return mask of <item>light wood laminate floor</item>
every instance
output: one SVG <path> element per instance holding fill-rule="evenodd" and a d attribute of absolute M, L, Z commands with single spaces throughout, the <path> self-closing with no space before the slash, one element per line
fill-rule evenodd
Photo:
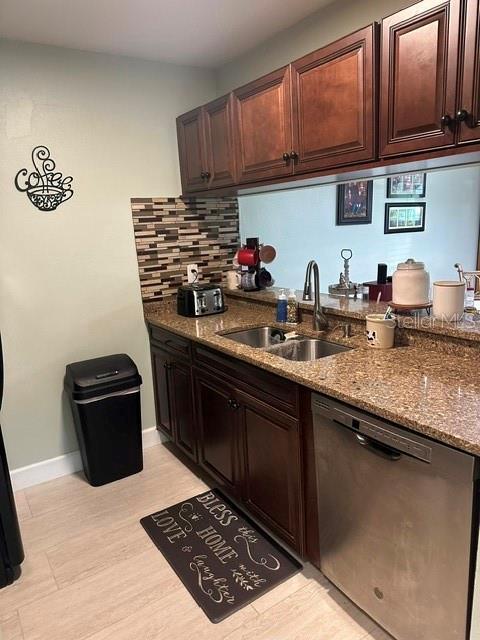
<path fill-rule="evenodd" d="M 211 624 L 138 523 L 141 517 L 205 490 L 206 486 L 162 446 L 158 445 L 145 451 L 145 468 L 142 473 L 102 487 L 93 488 L 79 475 L 68 476 L 18 492 L 16 498 L 26 554 L 22 577 L 13 585 L 0 591 L 0 637 L 4 640 L 157 640 L 163 639 L 228 640 L 387 640 L 391 639 L 311 566 L 219 624 Z"/>

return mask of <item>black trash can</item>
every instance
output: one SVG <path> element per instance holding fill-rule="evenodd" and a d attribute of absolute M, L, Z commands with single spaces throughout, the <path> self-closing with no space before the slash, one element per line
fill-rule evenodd
<path fill-rule="evenodd" d="M 91 486 L 99 486 L 139 472 L 143 469 L 140 394 L 141 377 L 135 364 L 127 354 L 117 354 L 70 364 L 66 366 L 65 388 L 70 400 L 85 474 Z"/>

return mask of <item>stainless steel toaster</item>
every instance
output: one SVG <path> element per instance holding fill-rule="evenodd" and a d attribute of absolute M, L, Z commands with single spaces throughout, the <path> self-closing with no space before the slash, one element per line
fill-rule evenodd
<path fill-rule="evenodd" d="M 179 315 L 190 317 L 199 317 L 207 315 L 221 313 L 225 311 L 224 299 L 222 290 L 218 285 L 193 283 L 186 285 L 180 286 L 177 293 L 177 311 Z"/>

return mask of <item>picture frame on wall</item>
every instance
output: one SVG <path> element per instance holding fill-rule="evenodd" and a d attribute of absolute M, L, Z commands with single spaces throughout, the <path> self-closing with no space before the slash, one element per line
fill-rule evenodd
<path fill-rule="evenodd" d="M 426 173 L 419 172 L 413 173 L 396 176 L 387 179 L 387 198 L 422 198 L 426 197 Z"/>
<path fill-rule="evenodd" d="M 349 182 L 337 186 L 337 202 L 336 225 L 343 225 L 371 224 L 372 220 L 373 180 L 365 180 L 363 181 Z"/>
<path fill-rule="evenodd" d="M 385 223 L 384 234 L 401 233 L 420 232 L 425 230 L 425 221 L 426 203 L 415 203 L 408 202 L 404 203 L 386 203 L 385 208 Z"/>

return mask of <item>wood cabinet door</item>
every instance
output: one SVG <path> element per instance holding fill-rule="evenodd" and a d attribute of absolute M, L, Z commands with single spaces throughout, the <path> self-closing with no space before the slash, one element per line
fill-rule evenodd
<path fill-rule="evenodd" d="M 235 141 L 239 182 L 246 182 L 292 175 L 292 163 L 289 155 L 292 149 L 290 71 L 289 67 L 285 67 L 233 91 L 234 109 Z"/>
<path fill-rule="evenodd" d="M 204 177 L 206 172 L 207 162 L 205 155 L 205 145 L 203 121 L 203 109 L 200 107 L 177 117 L 177 135 L 178 141 L 180 169 L 183 193 L 202 190 L 209 187 Z"/>
<path fill-rule="evenodd" d="M 164 351 L 155 347 L 151 347 L 151 353 L 155 404 L 157 428 L 164 432 L 170 439 L 174 438 L 172 415 L 170 403 L 170 386 L 169 355 Z"/>
<path fill-rule="evenodd" d="M 375 43 L 376 25 L 372 25 L 339 40 L 292 63 L 293 145 L 295 161 L 294 172 L 299 173 L 375 159 L 375 88 L 376 66 Z"/>
<path fill-rule="evenodd" d="M 463 56 L 461 67 L 461 82 L 457 118 L 459 122 L 459 143 L 471 142 L 480 140 L 480 2 L 476 0 L 469 0 L 466 4 L 465 27 L 465 36 Z"/>
<path fill-rule="evenodd" d="M 238 434 L 239 412 L 234 400 L 233 389 L 221 378 L 194 369 L 195 389 L 195 405 L 197 418 L 198 438 L 198 462 L 221 486 L 225 486 L 230 492 L 237 494 L 239 486 L 238 465 Z"/>
<path fill-rule="evenodd" d="M 204 121 L 206 148 L 208 188 L 213 188 L 231 186 L 236 182 L 235 169 L 235 153 L 233 141 L 233 124 L 232 101 L 231 94 L 220 98 L 204 106 Z"/>
<path fill-rule="evenodd" d="M 424 0 L 383 20 L 382 25 L 381 77 L 380 96 L 380 156 L 393 156 L 419 151 L 451 146 L 455 143 L 455 117 L 459 36 L 459 24 L 461 0 Z"/>
<path fill-rule="evenodd" d="M 241 406 L 242 438 L 242 497 L 248 508 L 278 535 L 301 553 L 303 552 L 303 528 L 301 524 L 302 504 L 300 449 L 299 421 L 252 397 L 237 391 L 238 400 Z"/>
<path fill-rule="evenodd" d="M 174 440 L 180 449 L 188 456 L 194 460 L 197 458 L 197 449 L 196 434 L 193 405 L 193 392 L 191 368 L 189 365 L 177 360 L 171 364 L 170 373 L 170 383 L 169 387 L 170 395 L 170 404 L 173 409 Z"/>

